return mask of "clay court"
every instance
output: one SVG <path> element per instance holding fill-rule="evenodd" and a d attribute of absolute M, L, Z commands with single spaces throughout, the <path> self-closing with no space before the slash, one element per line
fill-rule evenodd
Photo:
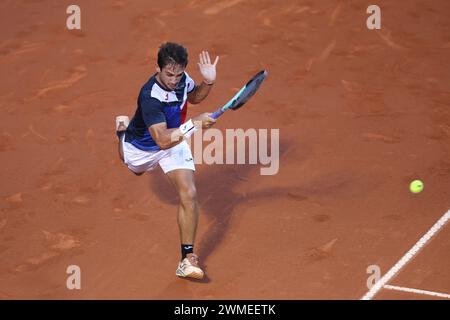
<path fill-rule="evenodd" d="M 360 0 L 338 1 L 197 0 L 181 1 L 75 1 L 81 7 L 81 30 L 66 29 L 68 1 L 2 1 L 0 5 L 0 107 L 2 118 L 0 132 L 0 299 L 359 299 L 367 293 L 368 266 L 378 265 L 383 277 L 450 208 L 450 34 L 450 1 L 376 1 L 382 13 L 381 30 L 369 30 L 366 25 L 368 2 Z M 240 111 L 226 113 L 214 127 L 220 129 L 280 129 L 279 172 L 275 175 L 260 175 L 261 165 L 197 165 L 196 180 L 201 210 L 196 247 L 208 277 L 202 281 L 187 281 L 174 276 L 180 248 L 176 215 L 178 201 L 176 193 L 160 169 L 138 177 L 127 170 L 118 157 L 114 123 L 115 115 L 134 113 L 139 89 L 155 71 L 157 47 L 166 40 L 184 44 L 190 52 L 189 75 L 201 82 L 196 58 L 203 49 L 220 56 L 217 81 L 209 97 L 198 106 L 189 106 L 188 116 L 214 110 L 224 103 L 256 72 L 266 68 L 270 74 L 257 94 Z M 373 299 L 443 299 L 450 294 L 450 225 L 443 223 L 423 247 L 385 284 L 439 293 L 445 296 L 403 292 L 381 287 Z M 71 264 L 81 267 L 81 290 L 66 289 L 67 269 Z M 418 178 L 426 184 L 422 193 L 411 194 L 408 184 Z"/>

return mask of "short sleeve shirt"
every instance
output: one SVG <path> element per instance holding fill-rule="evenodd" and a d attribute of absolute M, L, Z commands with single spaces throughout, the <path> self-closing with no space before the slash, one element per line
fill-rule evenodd
<path fill-rule="evenodd" d="M 141 150 L 152 151 L 161 150 L 150 134 L 148 128 L 156 123 L 166 122 L 168 128 L 177 128 L 185 121 L 187 110 L 187 94 L 193 91 L 196 85 L 185 71 L 175 90 L 165 90 L 156 78 L 156 74 L 151 77 L 144 85 L 141 89 L 137 101 L 137 108 L 134 116 L 130 122 L 125 135 L 125 141 L 130 143 Z"/>

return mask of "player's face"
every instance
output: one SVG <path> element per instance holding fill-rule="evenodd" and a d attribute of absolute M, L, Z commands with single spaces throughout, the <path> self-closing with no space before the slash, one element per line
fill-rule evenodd
<path fill-rule="evenodd" d="M 170 90 L 174 90 L 177 86 L 181 79 L 186 68 L 180 65 L 176 65 L 170 64 L 172 65 L 168 65 L 164 66 L 161 70 L 158 66 L 157 68 L 158 74 L 158 79 L 161 83 L 165 87 Z"/>

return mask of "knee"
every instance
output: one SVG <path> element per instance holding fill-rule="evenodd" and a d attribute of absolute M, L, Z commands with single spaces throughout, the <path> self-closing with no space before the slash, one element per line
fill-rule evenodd
<path fill-rule="evenodd" d="M 180 191 L 180 199 L 183 204 L 195 204 L 197 201 L 197 192 L 195 186 L 190 186 L 188 187 L 182 188 Z"/>

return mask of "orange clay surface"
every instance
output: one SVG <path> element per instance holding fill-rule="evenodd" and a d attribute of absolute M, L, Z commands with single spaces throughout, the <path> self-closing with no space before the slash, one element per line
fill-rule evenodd
<path fill-rule="evenodd" d="M 378 265 L 385 274 L 450 207 L 450 63 L 450 1 L 376 1 L 382 10 L 382 30 L 367 30 L 367 1 L 244 1 L 240 0 L 136 1 L 80 1 L 82 30 L 66 30 L 66 1 L 1 1 L 0 6 L 0 164 L 0 299 L 358 299 L 367 292 L 367 266 Z M 214 59 L 219 54 L 218 79 L 209 97 L 198 106 L 189 106 L 189 116 L 213 110 L 225 102 L 256 72 L 266 68 L 270 74 L 258 93 L 240 111 L 226 113 L 214 127 L 220 129 L 280 129 L 280 169 L 276 176 L 260 176 L 261 165 L 197 165 L 196 180 L 201 211 L 196 248 L 208 277 L 200 282 L 179 279 L 174 275 L 180 252 L 176 217 L 178 197 L 160 169 L 137 178 L 119 160 L 113 119 L 119 114 L 133 115 L 139 88 L 154 73 L 158 46 L 166 40 L 185 44 L 191 56 L 187 71 L 198 83 L 201 79 L 197 66 L 198 53 L 206 48 Z M 450 293 L 450 231 L 448 224 L 389 284 L 446 293 Z M 66 289 L 67 269 L 71 264 L 81 267 L 81 290 Z M 421 299 L 430 297 L 381 290 L 376 299 Z M 423 193 L 411 194 L 407 186 L 416 178 L 426 183 Z"/>

